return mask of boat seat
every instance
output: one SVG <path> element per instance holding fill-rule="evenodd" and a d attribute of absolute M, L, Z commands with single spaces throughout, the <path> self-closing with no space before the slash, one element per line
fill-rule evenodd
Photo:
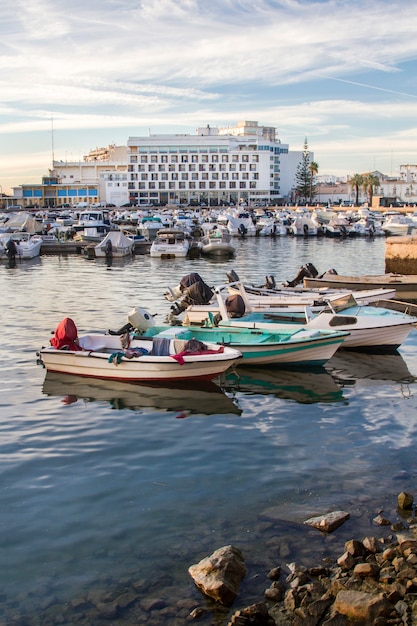
<path fill-rule="evenodd" d="M 79 339 L 79 344 L 84 350 L 98 352 L 104 352 L 107 346 L 105 345 L 99 337 L 95 338 L 92 334 L 88 336 L 85 336 Z"/>

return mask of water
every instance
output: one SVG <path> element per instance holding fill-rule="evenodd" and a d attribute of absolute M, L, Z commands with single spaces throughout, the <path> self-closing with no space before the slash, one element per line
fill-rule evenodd
<path fill-rule="evenodd" d="M 233 544 L 243 549 L 248 568 L 237 606 L 261 599 L 269 568 L 293 560 L 315 560 L 342 551 L 344 540 L 384 532 L 371 522 L 379 508 L 394 519 L 397 493 L 415 488 L 417 334 L 415 330 L 396 356 L 337 355 L 326 368 L 296 372 L 249 369 L 227 377 L 220 387 L 175 389 L 108 383 L 48 375 L 36 362 L 36 350 L 47 344 L 51 332 L 63 317 L 72 316 L 81 332 L 121 327 L 133 305 L 145 307 L 162 323 L 170 309 L 162 293 L 190 271 L 198 271 L 209 284 L 225 282 L 226 271 L 234 269 L 242 279 L 258 283 L 272 273 L 279 282 L 294 277 L 300 265 L 310 261 L 321 271 L 334 267 L 341 273 L 384 273 L 384 240 L 367 241 L 301 240 L 287 238 L 238 241 L 236 259 L 229 261 L 151 259 L 147 256 L 107 263 L 78 257 L 43 257 L 9 268 L 5 262 L 0 267 L 2 338 L 1 362 L 0 465 L 2 489 L 0 595 L 0 623 L 102 623 L 86 594 L 106 599 L 127 590 L 135 592 L 135 601 L 119 611 L 111 623 L 184 623 L 187 612 L 175 604 L 182 598 L 204 605 L 188 574 L 188 567 L 222 545 Z M 310 516 L 338 508 L 351 512 L 351 520 L 327 538 L 298 524 Z M 166 611 L 147 613 L 141 601 L 158 596 Z"/>

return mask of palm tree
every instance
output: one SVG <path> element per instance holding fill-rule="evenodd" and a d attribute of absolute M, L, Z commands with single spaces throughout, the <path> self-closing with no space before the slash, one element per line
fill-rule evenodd
<path fill-rule="evenodd" d="M 378 176 L 370 172 L 362 175 L 363 183 L 362 181 L 363 191 L 368 195 L 368 203 L 371 208 L 372 205 L 372 200 L 375 189 L 380 186 L 380 182 Z"/>
<path fill-rule="evenodd" d="M 355 206 L 359 206 L 359 190 L 363 185 L 363 176 L 360 174 L 356 173 L 350 178 L 349 182 L 351 189 L 355 189 Z"/>
<path fill-rule="evenodd" d="M 314 161 L 311 161 L 308 166 L 308 169 L 310 173 L 310 205 L 312 204 L 313 196 L 313 188 L 314 176 L 317 175 L 319 167 L 318 163 Z"/>

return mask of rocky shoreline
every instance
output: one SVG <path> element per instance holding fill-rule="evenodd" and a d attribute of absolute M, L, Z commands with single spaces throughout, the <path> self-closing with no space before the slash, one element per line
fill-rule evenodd
<path fill-rule="evenodd" d="M 117 581 L 101 580 L 67 602 L 60 601 L 52 586 L 41 583 L 35 584 L 31 592 L 8 601 L 3 597 L 0 606 L 0 626 L 164 626 L 186 624 L 205 626 L 299 626 L 398 625 L 411 626 L 417 624 L 417 524 L 412 495 L 400 493 L 396 515 L 389 519 L 380 511 L 375 511 L 371 525 L 380 531 L 360 538 L 347 539 L 345 522 L 350 516 L 343 511 L 334 512 L 289 526 L 272 519 L 270 511 L 264 512 L 252 532 L 259 539 L 264 536 L 264 545 L 254 548 L 239 541 L 239 548 L 224 545 L 195 565 L 190 564 L 181 585 L 164 571 L 158 571 L 152 580 L 139 579 L 137 566 L 125 579 Z M 213 537 L 200 536 L 199 552 L 212 545 Z M 172 553 L 183 562 L 185 556 L 178 545 L 172 547 Z M 222 538 L 230 537 L 226 527 Z"/>

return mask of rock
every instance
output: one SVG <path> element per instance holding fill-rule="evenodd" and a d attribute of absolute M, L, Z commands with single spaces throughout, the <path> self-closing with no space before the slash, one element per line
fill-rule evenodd
<path fill-rule="evenodd" d="M 373 520 L 376 524 L 381 525 L 390 525 L 391 523 L 389 520 L 380 514 L 378 514 Z"/>
<path fill-rule="evenodd" d="M 274 626 L 275 622 L 270 616 L 266 605 L 261 602 L 249 606 L 241 610 L 235 612 L 228 623 L 228 626 Z"/>
<path fill-rule="evenodd" d="M 404 510 L 410 510 L 412 509 L 413 501 L 413 497 L 412 495 L 405 492 L 401 492 L 398 496 L 397 500 L 398 502 L 398 508 Z"/>
<path fill-rule="evenodd" d="M 270 570 L 268 574 L 268 578 L 272 580 L 277 580 L 280 578 L 281 572 L 281 567 L 279 566 Z"/>
<path fill-rule="evenodd" d="M 348 570 L 353 568 L 356 562 L 354 557 L 349 552 L 345 552 L 342 556 L 338 558 L 337 563 L 342 569 Z"/>
<path fill-rule="evenodd" d="M 235 599 L 238 593 L 240 585 L 247 571 L 242 552 L 237 548 L 230 545 L 218 549 L 210 556 L 203 559 L 197 564 L 190 566 L 188 571 L 197 587 L 206 595 L 226 606 L 230 606 Z"/>
<path fill-rule="evenodd" d="M 392 607 L 382 594 L 374 595 L 366 592 L 356 591 L 340 591 L 337 596 L 333 606 L 336 611 L 354 621 L 360 622 L 362 624 L 373 624 L 378 617 L 390 615 Z"/>
<path fill-rule="evenodd" d="M 350 540 L 345 543 L 345 551 L 352 555 L 354 557 L 362 557 L 366 555 L 366 550 L 362 542 L 355 540 Z"/>
<path fill-rule="evenodd" d="M 381 550 L 381 544 L 378 539 L 372 536 L 368 536 L 363 539 L 362 543 L 366 550 L 370 553 L 375 554 L 380 552 Z"/>
<path fill-rule="evenodd" d="M 353 574 L 355 577 L 364 578 L 370 577 L 371 578 L 378 578 L 380 569 L 375 563 L 359 563 L 354 567 Z"/>
<path fill-rule="evenodd" d="M 310 518 L 304 522 L 304 523 L 320 530 L 324 532 L 332 532 L 342 524 L 350 517 L 349 513 L 342 511 L 335 511 L 323 515 Z"/>

